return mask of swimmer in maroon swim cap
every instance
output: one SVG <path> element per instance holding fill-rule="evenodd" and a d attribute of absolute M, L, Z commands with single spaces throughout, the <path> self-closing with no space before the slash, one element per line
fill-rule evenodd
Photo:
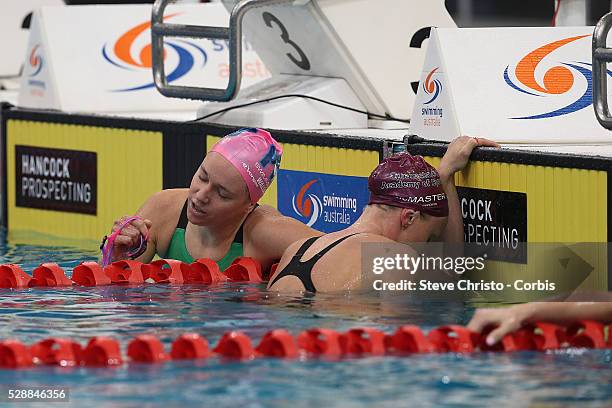
<path fill-rule="evenodd" d="M 436 170 L 421 157 L 403 153 L 394 155 L 384 160 L 374 169 L 369 178 L 370 200 L 359 219 L 352 225 L 344 230 L 294 242 L 284 253 L 275 274 L 270 278 L 268 290 L 283 292 L 324 292 L 359 289 L 363 288 L 361 257 L 362 243 L 400 243 L 407 244 L 433 240 L 463 243 L 463 223 L 453 175 L 465 167 L 472 151 L 476 146 L 499 147 L 496 143 L 482 138 L 464 137 L 456 138 L 450 145 Z"/>
<path fill-rule="evenodd" d="M 368 182 L 368 188 L 371 194 L 369 204 L 378 204 L 410 209 L 436 217 L 448 217 L 448 203 L 438 171 L 431 166 L 420 156 L 413 156 L 407 153 L 400 153 L 383 160 L 370 175 Z"/>

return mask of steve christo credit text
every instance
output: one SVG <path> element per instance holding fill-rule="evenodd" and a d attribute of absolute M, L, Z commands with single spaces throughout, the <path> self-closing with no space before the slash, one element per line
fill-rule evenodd
<path fill-rule="evenodd" d="M 493 280 L 482 280 L 474 281 L 464 278 L 454 282 L 440 282 L 427 279 L 403 279 L 393 282 L 388 282 L 382 279 L 385 271 L 404 271 L 412 276 L 430 271 L 452 271 L 459 275 L 463 274 L 467 271 L 482 271 L 485 267 L 486 254 L 480 257 L 432 257 L 423 255 L 413 256 L 406 254 L 397 254 L 391 257 L 374 257 L 372 264 L 372 273 L 378 277 L 372 284 L 374 290 L 379 291 L 502 291 L 508 289 L 520 291 L 556 291 L 556 284 L 548 280 L 526 281 L 522 279 L 517 279 L 511 282 L 500 282 Z"/>

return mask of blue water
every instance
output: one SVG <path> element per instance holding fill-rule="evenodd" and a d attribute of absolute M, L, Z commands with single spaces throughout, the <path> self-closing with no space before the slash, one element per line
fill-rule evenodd
<path fill-rule="evenodd" d="M 531 352 L 511 353 L 437 354 L 394 357 L 347 359 L 341 361 L 260 359 L 246 362 L 230 362 L 214 359 L 198 362 L 171 362 L 159 365 L 126 364 L 122 367 L 109 369 L 40 367 L 26 370 L 0 370 L 0 391 L 11 385 L 68 387 L 71 403 L 55 403 L 49 406 L 142 407 L 198 406 L 217 407 L 317 407 L 532 406 L 560 407 L 581 406 L 612 406 L 612 350 L 581 350 L 573 349 L 547 353 Z M 133 335 L 145 333 L 156 334 L 168 346 L 175 337 L 184 332 L 199 332 L 214 345 L 225 330 L 243 330 L 257 342 L 264 333 L 273 328 L 283 327 L 295 334 L 310 327 L 324 327 L 340 330 L 358 326 L 373 326 L 389 332 L 401 324 L 416 324 L 427 330 L 442 324 L 466 323 L 474 310 L 461 303 L 442 301 L 411 301 L 403 297 L 384 298 L 374 295 L 317 296 L 301 298 L 268 295 L 263 286 L 228 284 L 213 287 L 149 285 L 140 287 L 113 286 L 93 288 L 39 289 L 12 291 L 0 289 L 0 338 L 17 338 L 29 344 L 50 336 L 69 337 L 82 343 L 94 335 L 110 335 L 120 340 L 123 351 Z M 0 232 L 0 263 L 18 263 L 28 272 L 42 262 L 56 261 L 70 273 L 79 261 L 97 259 L 96 245 L 77 247 L 18 245 L 8 243 Z"/>

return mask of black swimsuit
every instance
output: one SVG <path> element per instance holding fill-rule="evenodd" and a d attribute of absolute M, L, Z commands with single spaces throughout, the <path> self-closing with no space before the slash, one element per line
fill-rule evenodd
<path fill-rule="evenodd" d="M 312 270 L 317 262 L 328 252 L 340 243 L 357 234 L 351 234 L 337 240 L 316 254 L 312 256 L 309 260 L 302 262 L 301 259 L 304 254 L 314 243 L 314 242 L 321 237 L 313 237 L 304 242 L 283 270 L 275 277 L 270 286 L 272 286 L 281 278 L 287 276 L 295 276 L 301 281 L 306 291 L 315 293 L 316 289 L 312 280 Z"/>

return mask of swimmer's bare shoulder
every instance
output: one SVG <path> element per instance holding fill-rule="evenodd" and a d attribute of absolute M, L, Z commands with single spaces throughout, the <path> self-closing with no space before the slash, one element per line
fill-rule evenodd
<path fill-rule="evenodd" d="M 362 265 L 363 253 L 368 250 L 367 244 L 379 244 L 370 248 L 369 256 L 376 257 L 379 252 L 384 256 L 386 245 L 394 253 L 402 246 L 402 251 L 415 254 L 412 248 L 380 235 L 369 233 L 359 233 L 341 243 L 338 247 L 331 251 L 329 257 L 323 257 L 313 272 L 313 281 L 316 287 L 323 291 L 336 291 L 369 289 L 374 275 L 370 265 Z"/>
<path fill-rule="evenodd" d="M 247 218 L 244 225 L 244 252 L 245 256 L 251 256 L 261 260 L 263 266 L 265 267 L 280 259 L 286 249 L 297 241 L 304 240 L 313 236 L 319 236 L 323 234 L 309 227 L 297 220 L 283 215 L 276 209 L 267 205 L 259 205 Z"/>
<path fill-rule="evenodd" d="M 138 215 L 146 219 L 151 220 L 152 224 L 150 234 L 151 240 L 155 245 L 156 253 L 160 255 L 165 254 L 179 219 L 184 204 L 187 198 L 188 192 L 187 188 L 171 189 L 162 190 L 151 195 L 138 211 Z"/>

